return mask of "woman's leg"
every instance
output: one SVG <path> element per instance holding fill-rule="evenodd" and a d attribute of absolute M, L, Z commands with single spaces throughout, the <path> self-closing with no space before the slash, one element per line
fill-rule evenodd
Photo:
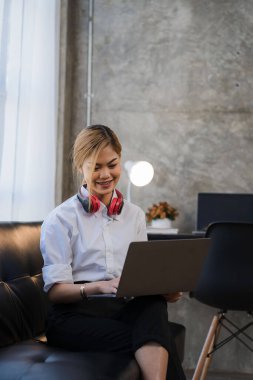
<path fill-rule="evenodd" d="M 168 366 L 167 373 L 167 379 L 172 380 L 185 380 L 185 378 L 180 361 L 179 361 L 173 337 L 168 323 L 167 304 L 163 297 L 155 296 L 148 297 L 138 297 L 124 305 L 119 312 L 110 317 L 96 317 L 88 316 L 78 313 L 66 311 L 55 314 L 50 318 L 47 333 L 48 343 L 68 349 L 78 351 L 96 351 L 119 352 L 127 352 L 135 354 L 143 374 L 145 380 L 152 378 L 148 376 L 150 371 L 161 373 L 163 368 Z M 168 365 L 168 356 L 170 360 Z"/>
<path fill-rule="evenodd" d="M 76 351 L 94 351 L 117 352 L 132 352 L 131 328 L 126 324 L 119 321 L 107 318 L 95 318 L 77 314 L 75 315 L 69 315 L 65 314 L 63 318 L 57 320 L 53 323 L 50 324 L 47 330 L 47 339 L 49 345 L 56 346 L 66 349 Z"/>
<path fill-rule="evenodd" d="M 167 303 L 163 297 L 159 296 L 148 296 L 144 297 L 138 297 L 129 302 L 126 305 L 121 312 L 119 319 L 131 325 L 132 327 L 132 338 L 133 350 L 136 354 L 141 352 L 143 367 L 153 367 L 155 360 L 149 360 L 150 344 L 157 343 L 158 347 L 155 351 L 161 367 L 167 363 L 167 375 L 166 379 L 173 380 L 185 380 L 185 376 L 178 356 L 173 336 L 168 322 Z"/>
<path fill-rule="evenodd" d="M 163 347 L 157 343 L 151 342 L 144 345 L 138 349 L 135 353 L 135 357 L 140 367 L 142 374 L 144 380 L 166 380 L 167 369 L 168 365 L 168 351 Z"/>

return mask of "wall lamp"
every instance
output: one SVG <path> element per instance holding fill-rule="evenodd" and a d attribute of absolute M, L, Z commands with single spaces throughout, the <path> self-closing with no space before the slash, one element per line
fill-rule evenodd
<path fill-rule="evenodd" d="M 127 200 L 131 202 L 131 184 L 140 187 L 144 186 L 150 183 L 152 179 L 154 174 L 154 170 L 152 165 L 148 162 L 146 161 L 126 161 L 124 165 L 125 168 L 128 174 Z"/>

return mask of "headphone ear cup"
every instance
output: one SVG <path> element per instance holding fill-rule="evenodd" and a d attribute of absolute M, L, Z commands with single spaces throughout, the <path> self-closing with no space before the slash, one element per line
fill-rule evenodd
<path fill-rule="evenodd" d="M 89 198 L 85 198 L 85 199 L 82 198 L 78 195 L 77 194 L 78 199 L 82 205 L 84 209 L 87 213 L 94 213 L 98 211 L 100 207 L 100 202 L 98 198 L 96 196 L 92 195 L 91 195 L 90 200 L 89 202 Z"/>
<path fill-rule="evenodd" d="M 90 211 L 88 212 L 93 213 L 94 213 L 98 211 L 100 207 L 100 202 L 98 198 L 94 195 L 91 195 L 90 198 Z M 89 200 L 88 201 L 89 203 Z"/>
<path fill-rule="evenodd" d="M 117 208 L 118 198 L 113 198 L 108 209 L 108 213 L 107 211 L 108 216 L 111 216 L 116 214 L 117 213 L 116 210 Z"/>
<path fill-rule="evenodd" d="M 117 197 L 113 198 L 109 207 L 108 212 L 108 216 L 117 215 L 115 214 L 120 214 L 122 210 L 124 202 L 123 201 L 123 197 L 121 193 L 117 190 L 116 191 Z"/>

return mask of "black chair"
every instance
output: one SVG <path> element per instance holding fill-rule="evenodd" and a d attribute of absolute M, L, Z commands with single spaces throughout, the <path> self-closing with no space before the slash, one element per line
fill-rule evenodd
<path fill-rule="evenodd" d="M 253 264 L 253 223 L 233 222 L 214 222 L 208 226 L 205 236 L 211 238 L 211 242 L 208 255 L 206 260 L 196 289 L 192 292 L 192 296 L 202 303 L 206 304 L 219 310 L 213 318 L 210 328 L 201 353 L 193 376 L 193 380 L 205 379 L 212 355 L 221 347 L 233 339 L 236 338 L 248 348 L 253 353 L 252 338 L 245 332 L 253 323 L 253 276 L 252 272 Z M 248 313 L 250 317 L 249 323 L 242 327 L 238 327 L 233 321 L 228 318 L 228 311 L 243 311 Z M 229 333 L 228 337 L 219 340 L 219 335 L 221 328 L 225 328 Z"/>

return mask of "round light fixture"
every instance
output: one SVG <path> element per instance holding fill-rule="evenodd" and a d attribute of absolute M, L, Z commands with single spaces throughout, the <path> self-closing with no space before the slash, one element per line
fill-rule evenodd
<path fill-rule="evenodd" d="M 145 161 L 139 161 L 133 163 L 129 172 L 129 176 L 130 180 L 135 186 L 140 186 L 138 187 L 144 186 L 150 183 L 154 175 L 154 171 L 153 167 L 149 162 Z"/>

